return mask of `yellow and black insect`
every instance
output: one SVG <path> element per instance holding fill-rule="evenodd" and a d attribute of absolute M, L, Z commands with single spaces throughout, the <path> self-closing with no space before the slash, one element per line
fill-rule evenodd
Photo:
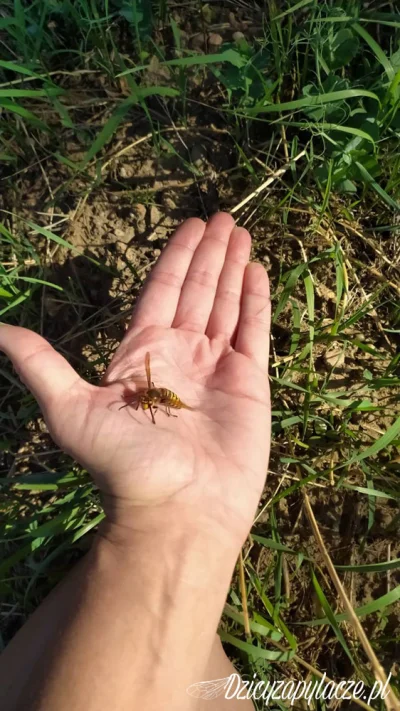
<path fill-rule="evenodd" d="M 181 409 L 194 410 L 182 402 L 176 394 L 167 388 L 156 388 L 151 379 L 150 360 L 150 354 L 148 351 L 145 356 L 145 365 L 147 380 L 147 388 L 134 394 L 132 399 L 119 409 L 133 405 L 137 411 L 139 404 L 144 411 L 149 408 L 153 424 L 156 424 L 154 415 L 160 405 L 168 416 L 176 416 L 171 413 L 171 408 L 176 409 Z"/>

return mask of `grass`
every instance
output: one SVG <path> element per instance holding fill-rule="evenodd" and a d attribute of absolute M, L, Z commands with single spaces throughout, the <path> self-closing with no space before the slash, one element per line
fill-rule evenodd
<path fill-rule="evenodd" d="M 387 672 L 395 672 L 400 640 L 399 513 L 400 412 L 399 147 L 400 115 L 400 20 L 393 3 L 329 2 L 241 3 L 235 9 L 197 2 L 175 7 L 168 3 L 22 0 L 4 0 L 0 22 L 0 152 L 2 163 L 0 319 L 42 331 L 88 379 L 97 380 L 110 358 L 145 273 L 176 222 L 192 213 L 205 217 L 218 203 L 254 234 L 254 256 L 269 267 L 273 289 L 274 321 L 270 374 L 273 388 L 273 448 L 266 490 L 228 598 L 221 634 L 228 651 L 245 672 L 265 678 L 316 678 L 325 671 L 331 679 L 354 678 L 373 684 L 377 656 Z M 86 472 L 56 449 L 48 438 L 37 406 L 3 358 L 1 362 L 1 530 L 3 554 L 0 589 L 3 601 L 2 633 L 5 645 L 23 619 L 90 544 L 90 535 L 102 516 L 99 498 Z M 119 218 L 144 236 L 122 251 L 116 243 L 77 239 L 87 213 L 114 201 Z M 122 178 L 121 167 L 143 165 L 150 158 L 163 174 Z M 347 608 L 343 592 L 366 631 L 369 651 Z M 336 568 L 343 590 L 331 585 Z M 152 210 L 162 216 L 158 233 Z M 217 47 L 208 40 L 217 34 Z"/>

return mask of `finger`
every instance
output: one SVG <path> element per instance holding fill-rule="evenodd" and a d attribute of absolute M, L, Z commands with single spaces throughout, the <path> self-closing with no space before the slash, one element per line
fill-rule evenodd
<path fill-rule="evenodd" d="M 251 247 L 251 238 L 249 232 L 243 228 L 235 227 L 231 233 L 223 267 L 220 276 L 213 306 L 206 332 L 210 339 L 222 336 L 230 342 L 233 337 L 237 327 L 239 315 L 244 273 L 249 260 Z"/>
<path fill-rule="evenodd" d="M 63 357 L 53 349 L 51 345 L 43 338 L 30 330 L 14 326 L 0 325 L 0 348 L 11 360 L 21 379 L 34 395 L 43 409 L 47 409 L 55 402 L 61 404 L 63 396 L 79 383 L 83 383 L 80 377 Z"/>
<path fill-rule="evenodd" d="M 194 254 L 183 285 L 175 317 L 173 323 L 173 327 L 198 332 L 204 332 L 206 328 L 214 302 L 218 281 L 224 261 L 230 234 L 234 226 L 233 217 L 226 213 L 218 213 L 209 220 L 203 236 Z"/>
<path fill-rule="evenodd" d="M 188 218 L 177 230 L 166 246 L 151 274 L 135 309 L 129 329 L 134 326 L 145 327 L 150 325 L 170 327 L 174 318 L 182 287 L 194 253 L 204 233 L 206 226 L 204 222 L 197 218 Z"/>
<path fill-rule="evenodd" d="M 244 277 L 242 299 L 235 350 L 256 361 L 260 368 L 268 370 L 270 324 L 271 318 L 269 282 L 265 268 L 261 264 L 251 263 L 246 268 Z"/>

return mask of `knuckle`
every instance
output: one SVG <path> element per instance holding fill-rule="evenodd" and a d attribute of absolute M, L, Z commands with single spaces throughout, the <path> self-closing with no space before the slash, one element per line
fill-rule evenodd
<path fill-rule="evenodd" d="M 214 246 L 216 244 L 220 246 L 222 245 L 222 248 L 226 249 L 227 240 L 222 238 L 219 236 L 219 232 L 216 232 L 212 231 L 214 232 L 210 232 L 203 238 L 203 243 L 212 242 Z"/>
<path fill-rule="evenodd" d="M 180 242 L 176 241 L 170 245 L 170 249 L 175 251 L 176 252 L 180 252 L 184 253 L 189 252 L 193 254 L 195 250 L 194 247 L 189 244 L 182 242 Z"/>
<path fill-rule="evenodd" d="M 215 284 L 215 279 L 211 272 L 207 270 L 196 269 L 191 272 L 188 276 L 188 281 L 195 283 L 195 284 L 209 288 L 213 287 Z"/>
<path fill-rule="evenodd" d="M 220 288 L 217 293 L 217 298 L 225 302 L 229 303 L 234 304 L 238 303 L 240 298 L 240 294 L 237 290 L 226 288 Z"/>
<path fill-rule="evenodd" d="M 181 281 L 175 273 L 171 272 L 162 271 L 158 271 L 153 274 L 152 280 L 158 283 L 163 285 L 175 288 L 181 288 Z"/>
<path fill-rule="evenodd" d="M 175 323 L 175 327 L 187 331 L 198 332 L 202 330 L 203 326 L 201 320 L 196 320 L 194 317 L 189 319 L 181 319 Z"/>
<path fill-rule="evenodd" d="M 243 320 L 245 325 L 245 326 L 249 326 L 255 328 L 267 331 L 269 328 L 269 320 L 266 314 L 261 311 L 259 314 L 254 314 L 245 316 Z"/>

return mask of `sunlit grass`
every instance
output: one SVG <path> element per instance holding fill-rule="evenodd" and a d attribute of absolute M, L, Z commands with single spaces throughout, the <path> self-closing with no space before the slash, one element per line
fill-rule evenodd
<path fill-rule="evenodd" d="M 213 151 L 220 143 L 230 159 L 223 170 L 227 189 L 218 203 L 254 234 L 254 255 L 270 267 L 274 311 L 270 374 L 273 393 L 273 444 L 268 482 L 243 559 L 245 589 L 234 579 L 220 633 L 229 651 L 247 673 L 304 678 L 325 671 L 334 679 L 354 677 L 373 683 L 372 669 L 334 589 L 306 513 L 308 495 L 327 547 L 358 617 L 365 623 L 373 650 L 389 672 L 399 644 L 400 594 L 399 565 L 400 352 L 399 179 L 400 19 L 386 4 L 294 2 L 268 3 L 265 10 L 250 6 L 237 12 L 243 21 L 242 37 L 220 30 L 221 17 L 212 4 L 195 3 L 187 9 L 194 32 L 223 32 L 223 43 L 216 49 L 204 42 L 198 50 L 188 39 L 184 13 L 164 4 L 112 2 L 6 2 L 0 18 L 2 57 L 0 64 L 0 151 L 2 166 L 0 319 L 30 327 L 48 336 L 85 376 L 95 381 L 107 364 L 132 304 L 132 294 L 122 290 L 100 304 L 92 298 L 75 262 L 63 272 L 70 259 L 86 260 L 92 274 L 118 281 L 119 262 L 107 260 L 95 245 L 79 251 L 70 237 L 83 208 L 100 195 L 116 197 L 127 209 L 140 203 L 148 210 L 157 203 L 154 182 L 128 187 L 115 172 L 122 157 L 144 145 L 150 156 L 173 158 L 179 166 L 175 202 L 179 211 L 180 190 L 193 189 L 193 211 L 206 218 L 204 195 L 216 184 Z M 100 500 L 86 472 L 56 449 L 46 433 L 37 405 L 2 359 L 1 407 L 2 579 L 4 641 L 90 543 L 90 533 L 102 517 Z M 210 146 L 208 168 L 192 159 L 191 137 Z M 41 203 L 30 208 L 25 201 L 38 182 Z M 145 273 L 130 265 L 135 294 Z M 60 315 L 60 330 L 50 330 L 46 313 Z M 79 337 L 79 353 L 68 344 Z M 243 615 L 245 595 L 250 616 Z"/>

